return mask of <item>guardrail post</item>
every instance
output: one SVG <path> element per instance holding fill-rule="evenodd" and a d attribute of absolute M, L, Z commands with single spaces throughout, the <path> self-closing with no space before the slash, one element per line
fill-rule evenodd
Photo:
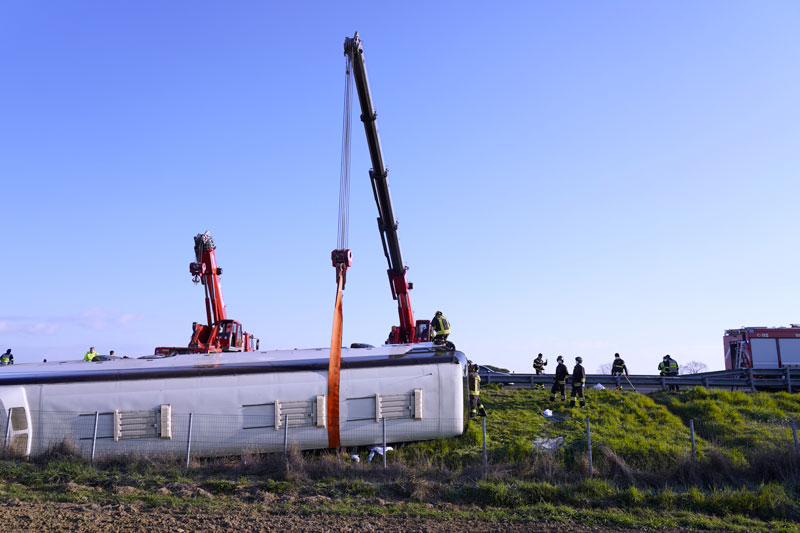
<path fill-rule="evenodd" d="M 702 379 L 703 385 L 705 388 L 709 388 L 709 386 L 708 377 L 704 376 Z"/>
<path fill-rule="evenodd" d="M 530 384 L 531 390 L 535 390 L 535 377 L 536 376 L 532 375 L 530 377 Z"/>
<path fill-rule="evenodd" d="M 587 442 L 587 446 L 589 467 L 589 476 L 593 478 L 593 464 L 591 444 L 591 438 L 590 421 L 588 417 L 586 421 Z"/>
<path fill-rule="evenodd" d="M 96 411 L 95 414 L 93 434 L 91 454 L 91 461 L 93 464 L 95 457 L 96 445 L 99 416 L 99 412 Z"/>
<path fill-rule="evenodd" d="M 186 454 L 185 465 L 187 469 L 189 468 L 191 448 L 192 433 L 193 421 L 193 413 L 189 413 L 189 418 L 187 438 L 187 445 Z"/>
<path fill-rule="evenodd" d="M 694 421 L 692 418 L 690 421 L 690 433 L 691 445 L 692 463 L 695 468 L 696 466 L 696 447 L 695 436 Z"/>
<path fill-rule="evenodd" d="M 482 430 L 483 452 L 483 464 L 485 468 L 488 463 L 487 448 L 486 425 L 486 417 L 482 417 Z"/>
<path fill-rule="evenodd" d="M 791 371 L 790 367 L 786 367 L 786 373 L 787 389 L 788 393 L 792 393 Z"/>
<path fill-rule="evenodd" d="M 750 381 L 751 392 L 755 392 L 756 390 L 754 381 L 753 370 L 754 369 L 750 368 L 748 370 L 749 381 Z"/>
<path fill-rule="evenodd" d="M 383 460 L 383 467 L 385 471 L 387 467 L 387 449 L 386 426 L 386 420 L 385 416 L 382 420 L 382 434 L 383 454 L 382 453 Z"/>
<path fill-rule="evenodd" d="M 662 390 L 666 391 L 667 389 L 664 375 L 662 375 L 661 378 L 661 382 Z"/>
<path fill-rule="evenodd" d="M 800 443 L 798 440 L 797 428 L 797 424 L 796 420 L 793 419 L 791 423 L 792 427 L 793 437 L 795 448 L 798 454 L 800 454 Z"/>
<path fill-rule="evenodd" d="M 7 423 L 4 444 L 3 449 L 6 450 L 10 439 L 11 425 L 12 414 L 13 408 L 8 408 Z"/>

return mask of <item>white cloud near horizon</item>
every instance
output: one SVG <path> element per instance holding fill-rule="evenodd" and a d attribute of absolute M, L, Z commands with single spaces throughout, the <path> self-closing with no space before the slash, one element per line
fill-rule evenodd
<path fill-rule="evenodd" d="M 0 317 L 0 334 L 18 334 L 38 336 L 43 335 L 53 335 L 59 332 L 62 326 L 67 324 L 97 331 L 103 330 L 116 326 L 126 326 L 142 318 L 142 315 L 117 311 L 108 311 L 97 308 L 92 308 L 74 314 L 49 317 L 34 317 L 16 316 Z"/>

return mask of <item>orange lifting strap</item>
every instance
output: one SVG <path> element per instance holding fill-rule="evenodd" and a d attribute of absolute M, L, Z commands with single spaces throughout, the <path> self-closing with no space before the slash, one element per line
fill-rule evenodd
<path fill-rule="evenodd" d="M 329 447 L 335 449 L 340 447 L 339 408 L 339 396 L 341 353 L 343 318 L 342 306 L 343 284 L 343 276 L 339 276 L 337 287 L 337 291 L 330 349 L 330 355 L 328 375 L 328 400 L 327 404 L 328 420 L 327 418 Z"/>

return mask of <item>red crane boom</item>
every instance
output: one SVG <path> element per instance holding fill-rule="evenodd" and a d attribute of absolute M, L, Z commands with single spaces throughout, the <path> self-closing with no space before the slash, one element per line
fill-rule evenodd
<path fill-rule="evenodd" d="M 204 289 L 207 324 L 192 323 L 192 337 L 187 347 L 157 347 L 154 353 L 172 355 L 180 353 L 210 353 L 228 351 L 252 351 L 258 349 L 259 340 L 251 334 L 244 332 L 241 323 L 227 317 L 220 281 L 222 270 L 217 264 L 215 253 L 215 246 L 209 231 L 194 236 L 196 261 L 189 264 L 194 283 L 202 283 Z"/>

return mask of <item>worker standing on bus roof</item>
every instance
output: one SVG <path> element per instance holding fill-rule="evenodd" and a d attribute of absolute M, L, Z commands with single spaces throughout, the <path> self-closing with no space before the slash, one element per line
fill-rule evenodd
<path fill-rule="evenodd" d="M 556 393 L 560 391 L 561 401 L 566 402 L 565 386 L 567 378 L 569 374 L 567 366 L 564 363 L 563 357 L 559 355 L 557 358 L 557 363 L 558 363 L 555 374 L 555 378 L 551 390 L 550 402 L 555 401 Z"/>
<path fill-rule="evenodd" d="M 616 377 L 620 376 L 624 373 L 625 376 L 629 376 L 629 373 L 626 367 L 624 360 L 620 357 L 619 353 L 615 353 L 615 357 L 614 361 L 612 365 L 612 376 Z M 620 390 L 620 387 L 616 387 L 616 390 Z"/>
<path fill-rule="evenodd" d="M 94 358 L 98 356 L 98 355 L 95 351 L 95 347 L 90 347 L 89 351 L 87 351 L 84 357 L 84 361 L 91 362 Z"/>
<path fill-rule="evenodd" d="M 539 353 L 533 361 L 533 366 L 536 375 L 544 375 L 544 367 L 548 364 L 548 360 L 542 360 L 543 354 Z M 539 390 L 537 389 L 545 390 L 545 387 L 543 383 L 536 383 L 533 390 Z"/>
<path fill-rule="evenodd" d="M 4 354 L 0 355 L 0 365 L 7 365 L 14 364 L 14 358 L 10 348 L 4 353 Z"/>
<path fill-rule="evenodd" d="M 582 365 L 582 357 L 576 357 L 576 364 L 573 371 L 571 382 L 572 382 L 571 399 L 570 407 L 575 407 L 576 403 L 576 397 L 580 398 L 580 407 L 584 408 L 586 403 L 584 393 L 584 389 L 586 378 L 586 373 L 584 368 Z"/>
<path fill-rule="evenodd" d="M 661 376 L 678 376 L 679 370 L 678 363 L 668 354 L 664 356 L 663 361 L 659 364 L 658 369 Z M 676 384 L 669 383 L 669 391 L 679 391 L 679 386 Z"/>
<path fill-rule="evenodd" d="M 481 379 L 478 372 L 478 364 L 470 364 L 468 378 L 470 402 L 470 418 L 476 418 L 478 415 L 486 417 L 486 412 L 484 407 L 480 400 L 480 383 Z"/>
<path fill-rule="evenodd" d="M 436 311 L 435 315 L 431 322 L 432 332 L 432 339 L 435 344 L 444 344 L 450 332 L 450 325 L 447 319 L 443 315 L 441 311 Z"/>

